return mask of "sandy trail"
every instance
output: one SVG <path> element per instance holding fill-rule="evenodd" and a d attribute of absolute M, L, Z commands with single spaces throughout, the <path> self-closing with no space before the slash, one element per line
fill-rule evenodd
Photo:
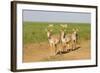
<path fill-rule="evenodd" d="M 49 44 L 44 42 L 45 43 L 41 43 L 35 44 L 33 43 L 24 45 L 23 52 L 23 62 L 31 62 L 46 61 L 53 61 L 68 60 L 75 60 L 86 59 L 90 59 L 91 58 L 90 53 L 91 49 L 90 48 L 90 41 L 89 40 L 87 41 L 82 42 L 84 41 L 82 41 L 80 45 L 80 46 L 81 47 L 76 50 L 68 52 L 70 53 L 65 53 L 61 55 L 51 56 L 50 58 L 50 49 Z"/>

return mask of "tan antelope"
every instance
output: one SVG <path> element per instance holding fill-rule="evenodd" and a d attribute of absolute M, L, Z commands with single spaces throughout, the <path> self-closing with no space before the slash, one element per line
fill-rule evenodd
<path fill-rule="evenodd" d="M 67 51 L 70 47 L 71 41 L 71 34 L 68 33 L 66 34 L 64 29 L 62 29 L 61 32 L 61 40 L 63 51 Z M 61 25 L 62 28 L 67 28 L 67 24 L 65 25 Z"/>
<path fill-rule="evenodd" d="M 46 32 L 47 30 L 47 35 L 50 47 L 51 51 L 51 56 L 53 52 L 55 56 L 57 53 L 57 47 L 60 41 L 60 35 L 54 35 L 52 29 L 47 29 Z M 49 25 L 48 27 L 53 27 L 53 25 Z"/>
<path fill-rule="evenodd" d="M 74 28 L 72 34 L 71 38 L 72 40 L 72 49 L 74 50 L 76 47 L 78 39 L 78 33 L 76 33 L 80 30 Z"/>

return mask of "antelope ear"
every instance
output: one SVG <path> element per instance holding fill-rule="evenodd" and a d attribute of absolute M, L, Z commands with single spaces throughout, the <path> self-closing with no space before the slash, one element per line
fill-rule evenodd
<path fill-rule="evenodd" d="M 55 25 L 53 24 L 49 24 L 48 27 L 53 27 Z"/>
<path fill-rule="evenodd" d="M 63 28 L 67 28 L 69 26 L 66 24 L 61 24 L 59 25 Z"/>

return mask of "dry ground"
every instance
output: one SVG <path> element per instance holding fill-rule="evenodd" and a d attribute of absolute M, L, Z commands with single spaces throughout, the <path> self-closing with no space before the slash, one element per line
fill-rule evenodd
<path fill-rule="evenodd" d="M 34 43 L 24 45 L 23 52 L 23 62 L 31 62 L 46 61 L 53 61 L 68 60 L 73 60 L 86 59 L 90 59 L 91 58 L 90 53 L 91 49 L 90 48 L 90 41 L 89 40 L 87 41 L 81 41 L 80 48 L 76 49 L 78 50 L 70 51 L 69 53 L 65 53 L 61 55 L 51 56 L 50 55 L 50 48 L 47 42 L 46 44 L 45 42 L 43 43 L 34 44 Z"/>

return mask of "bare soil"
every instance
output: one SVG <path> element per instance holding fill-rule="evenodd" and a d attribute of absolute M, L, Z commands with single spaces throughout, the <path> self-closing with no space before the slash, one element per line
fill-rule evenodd
<path fill-rule="evenodd" d="M 60 55 L 61 54 L 58 54 L 54 56 L 50 56 L 51 52 L 50 54 L 50 49 L 49 44 L 45 42 L 39 43 L 35 43 L 25 44 L 23 48 L 23 62 L 37 62 L 41 61 L 39 62 L 44 61 L 54 61 L 69 60 L 77 60 L 86 59 L 90 59 L 91 58 L 90 53 L 91 55 L 90 41 L 90 40 L 86 41 L 81 41 L 79 45 L 76 46 L 78 47 L 74 50 L 70 50 L 69 52 L 65 52 Z"/>

